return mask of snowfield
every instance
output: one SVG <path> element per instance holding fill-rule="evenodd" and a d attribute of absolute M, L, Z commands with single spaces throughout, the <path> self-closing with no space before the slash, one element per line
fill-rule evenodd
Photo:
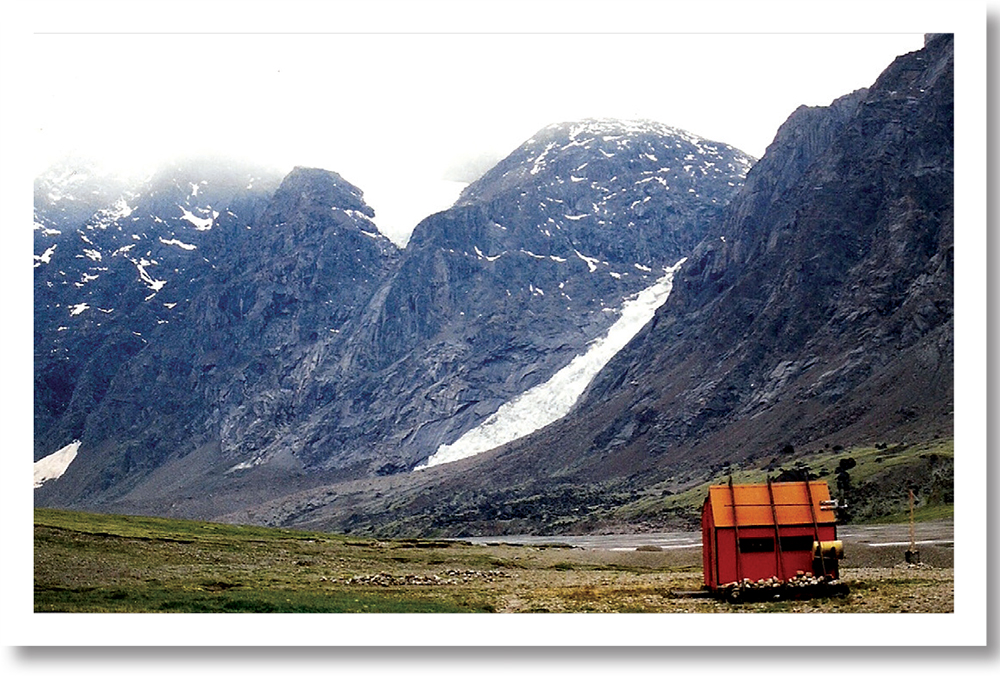
<path fill-rule="evenodd" d="M 34 488 L 38 488 L 47 481 L 60 478 L 76 457 L 81 442 L 76 440 L 57 451 L 39 460 L 34 463 Z"/>
<path fill-rule="evenodd" d="M 664 276 L 623 304 L 620 317 L 610 328 L 605 336 L 594 341 L 586 352 L 576 357 L 547 381 L 525 392 L 503 405 L 480 425 L 468 431 L 453 443 L 441 445 L 423 464 L 416 466 L 418 470 L 471 457 L 527 435 L 559 419 L 567 414 L 594 377 L 652 318 L 655 312 L 667 299 L 670 293 L 674 276 L 686 259 L 665 270 Z"/>

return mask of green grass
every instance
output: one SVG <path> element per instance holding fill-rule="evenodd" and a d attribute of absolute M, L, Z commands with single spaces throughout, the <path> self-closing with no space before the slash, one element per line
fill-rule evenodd
<path fill-rule="evenodd" d="M 923 522 L 950 519 L 954 518 L 954 504 L 947 504 L 945 505 L 934 505 L 915 508 L 913 515 L 915 522 Z M 881 517 L 871 519 L 866 523 L 875 524 L 884 524 L 905 523 L 909 521 L 909 511 L 904 511 Z"/>
<path fill-rule="evenodd" d="M 331 534 L 149 517 L 91 514 L 37 508 L 34 533 L 34 610 L 41 613 L 446 613 L 495 612 L 513 597 L 521 612 L 540 605 L 533 589 L 545 589 L 542 610 L 566 611 L 561 599 L 578 587 L 581 579 L 598 580 L 612 575 L 618 591 L 602 601 L 605 612 L 634 611 L 642 607 L 636 601 L 656 577 L 672 569 L 668 562 L 650 565 L 649 553 L 632 562 L 628 553 L 591 555 L 562 546 L 480 546 L 444 540 L 374 540 Z"/>
<path fill-rule="evenodd" d="M 656 485 L 644 491 L 639 498 L 612 511 L 612 516 L 618 521 L 637 522 L 681 514 L 691 521 L 699 515 L 710 485 L 726 483 L 731 475 L 734 483 L 764 483 L 769 475 L 776 476 L 781 468 L 792 469 L 798 464 L 808 467 L 810 471 L 829 483 L 832 492 L 836 490 L 836 470 L 842 459 L 853 458 L 857 464 L 849 472 L 853 487 L 868 482 L 877 482 L 895 470 L 913 467 L 932 454 L 951 462 L 954 458 L 954 443 L 951 438 L 910 445 L 888 443 L 875 446 L 859 446 L 835 450 L 827 449 L 813 453 L 796 453 L 786 456 L 777 455 L 761 458 L 742 466 L 733 466 L 702 482 L 670 495 L 664 495 L 666 484 Z M 859 523 L 891 523 L 904 521 L 909 518 L 908 510 L 898 508 L 893 514 L 871 518 L 855 519 Z M 952 505 L 937 505 L 921 508 L 924 520 L 952 517 L 953 513 Z M 775 467 L 770 470 L 766 468 L 773 462 Z"/>
<path fill-rule="evenodd" d="M 795 600 L 783 606 L 736 607 L 708 598 L 690 599 L 672 592 L 698 590 L 701 584 L 700 553 L 686 549 L 655 551 L 601 551 L 549 546 L 476 545 L 449 541 L 359 539 L 342 535 L 143 517 L 89 514 L 40 509 L 35 512 L 34 569 L 34 611 L 40 613 L 306 613 L 631 612 L 794 612 L 815 607 Z M 880 601 L 894 609 L 906 606 L 912 594 L 905 586 L 879 585 Z M 882 611 L 877 607 L 821 600 L 823 612 Z M 945 586 L 950 580 L 927 579 L 927 585 Z"/>
<path fill-rule="evenodd" d="M 346 537 L 329 534 L 251 526 L 239 526 L 209 522 L 141 516 L 102 514 L 39 508 L 35 510 L 35 525 L 52 527 L 75 532 L 129 538 L 190 543 L 195 542 L 214 542 L 234 544 L 240 542 L 288 540 L 314 540 L 318 538 L 325 540 L 348 541 Z"/>
<path fill-rule="evenodd" d="M 430 599 L 408 598 L 403 593 L 358 591 L 320 592 L 305 590 L 233 589 L 215 591 L 149 587 L 139 588 L 123 586 L 71 589 L 39 589 L 36 585 L 35 596 L 35 612 L 138 613 L 161 612 L 188 613 L 340 613 L 363 612 L 398 613 L 443 613 L 489 611 L 489 607 L 472 608 L 465 604 Z"/>
<path fill-rule="evenodd" d="M 490 611 L 490 600 L 477 593 L 458 593 L 446 587 L 362 589 L 344 583 L 350 576 L 371 572 L 372 562 L 384 558 L 373 554 L 378 542 L 310 532 L 147 517 L 92 514 L 40 509 L 35 511 L 35 611 L 40 612 L 214 612 L 272 613 L 367 612 L 404 613 Z M 428 566 L 417 556 L 416 566 Z M 412 544 L 398 543 L 405 552 Z M 475 557 L 468 557 L 464 564 L 475 563 Z"/>

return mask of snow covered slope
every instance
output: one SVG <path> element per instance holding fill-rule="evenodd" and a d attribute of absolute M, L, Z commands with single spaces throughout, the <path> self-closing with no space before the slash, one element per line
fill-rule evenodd
<path fill-rule="evenodd" d="M 62 476 L 70 465 L 75 459 L 81 443 L 78 439 L 74 441 L 57 451 L 39 460 L 34 463 L 34 488 L 40 488 L 45 482 L 57 479 Z"/>
<path fill-rule="evenodd" d="M 464 434 L 453 443 L 443 445 L 417 469 L 421 469 L 470 457 L 525 436 L 559 419 L 568 413 L 594 377 L 618 351 L 622 349 L 652 317 L 669 296 L 674 275 L 683 263 L 683 259 L 665 272 L 657 282 L 626 301 L 621 309 L 619 317 L 604 336 L 594 341 L 583 354 L 579 355 L 545 382 L 534 387 L 503 405 L 483 423 Z"/>

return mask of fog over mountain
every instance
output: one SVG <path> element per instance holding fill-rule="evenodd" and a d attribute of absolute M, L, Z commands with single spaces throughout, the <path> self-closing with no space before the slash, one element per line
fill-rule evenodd
<path fill-rule="evenodd" d="M 31 53 L 27 135 L 22 162 L 38 174 L 69 151 L 99 158 L 106 166 L 152 172 L 163 164 L 194 155 L 208 155 L 262 165 L 284 175 L 297 165 L 332 169 L 363 190 L 381 231 L 400 247 L 423 217 L 450 207 L 462 186 L 449 183 L 468 183 L 548 123 L 588 118 L 654 119 L 739 148 L 755 157 L 761 156 L 778 126 L 798 104 L 825 105 L 844 92 L 868 85 L 894 56 L 920 47 L 921 28 L 906 34 L 896 21 L 878 33 L 816 34 L 813 23 L 802 20 L 807 33 L 775 32 L 774 16 L 759 33 L 704 34 L 705 24 L 696 23 L 693 35 L 682 32 L 677 9 L 640 3 L 635 17 L 623 6 L 607 13 L 549 14 L 554 31 L 490 33 L 505 12 L 490 13 L 487 30 L 384 33 L 367 29 L 352 34 L 346 9 L 316 8 L 304 33 L 274 34 L 273 22 L 291 20 L 296 12 L 263 16 L 264 30 L 228 33 L 254 12 L 216 14 L 217 31 L 202 33 L 167 32 L 149 15 L 146 28 L 131 33 L 127 25 L 145 23 L 142 12 L 101 17 L 97 11 L 77 13 L 72 31 L 33 32 L 24 53 Z M 139 96 L 137 83 L 156 82 L 156 91 L 140 114 L 109 113 L 105 102 Z M 588 15 L 600 34 L 598 50 L 593 31 L 562 32 Z M 495 161 L 456 176 L 455 166 L 482 156 Z M 315 30 L 324 17 L 336 37 Z M 547 11 L 539 5 L 530 14 L 536 21 Z M 621 34 L 608 27 L 616 22 L 628 24 Z M 52 21 L 65 21 L 69 14 L 53 13 Z M 111 24 L 124 24 L 120 32 L 108 33 Z M 206 6 L 199 18 L 211 18 Z"/>

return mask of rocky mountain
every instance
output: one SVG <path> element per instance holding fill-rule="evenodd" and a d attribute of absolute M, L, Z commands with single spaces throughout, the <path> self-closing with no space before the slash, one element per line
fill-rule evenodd
<path fill-rule="evenodd" d="M 343 464 L 348 458 L 367 463 L 366 472 L 383 474 L 409 470 L 526 390 L 542 382 L 575 357 L 614 323 L 626 298 L 651 285 L 691 248 L 741 183 L 753 160 L 739 151 L 658 124 L 594 120 L 549 126 L 467 188 L 453 208 L 427 218 L 414 230 L 397 271 L 348 343 L 337 370 L 327 377 L 346 384 L 343 396 L 330 404 L 339 414 L 325 415 L 311 457 L 326 469 Z"/>
<path fill-rule="evenodd" d="M 35 489 L 37 503 L 393 534 L 449 534 L 600 527 L 589 515 L 595 506 L 626 507 L 648 494 L 668 495 L 712 476 L 724 466 L 767 462 L 791 448 L 805 454 L 840 445 L 897 443 L 953 436 L 953 40 L 937 34 L 920 51 L 897 58 L 873 85 L 822 107 L 795 110 L 758 163 L 733 149 L 656 124 L 591 120 L 547 127 L 467 188 L 454 207 L 421 221 L 402 252 L 379 234 L 360 191 L 333 172 L 298 168 L 270 191 L 186 202 L 207 195 L 193 177 L 158 183 L 164 201 L 154 208 L 147 188 L 105 206 L 76 229 L 60 228 L 40 200 L 36 249 L 36 458 L 81 440 L 67 472 Z M 658 284 L 662 292 L 651 320 L 602 368 L 567 415 L 523 438 L 449 463 L 411 471 L 559 373 L 606 335 L 631 306 Z"/>
<path fill-rule="evenodd" d="M 110 206 L 130 188 L 135 179 L 125 178 L 104 168 L 85 158 L 71 156 L 55 163 L 34 180 L 34 229 L 37 243 L 39 237 L 50 237 L 60 234 L 63 229 L 75 229 L 100 210 Z"/>
<path fill-rule="evenodd" d="M 256 219 L 276 186 L 276 177 L 252 168 L 226 168 L 202 161 L 192 166 L 173 165 L 149 179 L 126 183 L 77 165 L 70 171 L 61 165 L 36 180 L 34 290 L 35 372 L 35 459 L 84 434 L 87 418 L 102 401 L 116 373 L 155 336 L 166 335 L 185 320 L 192 298 L 213 272 L 215 261 L 226 255 L 232 232 Z"/>
<path fill-rule="evenodd" d="M 950 36 L 934 36 L 923 50 L 898 58 L 870 89 L 842 98 L 823 112 L 802 108 L 789 118 L 717 230 L 696 248 L 676 282 L 675 292 L 647 332 L 602 373 L 581 410 L 620 411 L 596 424 L 594 437 L 637 457 L 670 454 L 669 465 L 711 462 L 721 456 L 732 462 L 791 446 L 886 441 L 904 437 L 951 436 L 953 393 L 953 48 Z M 619 382 L 643 382 L 638 391 L 622 391 Z M 636 418 L 647 423 L 624 432 Z"/>
<path fill-rule="evenodd" d="M 465 534 L 511 530 L 559 531 L 583 523 L 593 507 L 625 506 L 650 489 L 664 495 L 710 477 L 724 466 L 772 460 L 793 449 L 800 454 L 855 444 L 892 444 L 953 437 L 953 41 L 951 35 L 932 35 L 922 50 L 897 58 L 869 89 L 854 92 L 822 108 L 801 107 L 790 116 L 721 217 L 711 222 L 674 279 L 674 290 L 646 327 L 600 371 L 570 415 L 529 436 L 473 458 L 404 476 L 316 489 L 231 514 L 228 519 L 393 533 Z M 487 189 L 468 193 L 492 196 Z"/>
<path fill-rule="evenodd" d="M 184 459 L 206 446 L 214 450 L 214 465 L 224 467 L 256 460 L 244 447 L 261 448 L 274 440 L 281 427 L 265 427 L 254 413 L 259 408 L 287 410 L 288 391 L 282 385 L 290 370 L 305 367 L 308 348 L 336 337 L 340 327 L 359 311 L 395 261 L 396 248 L 376 230 L 359 190 L 331 172 L 298 168 L 282 180 L 228 166 L 198 164 L 168 169 L 71 232 L 61 233 L 40 258 L 36 273 L 36 453 L 43 456 L 74 438 L 83 442 L 71 472 L 38 492 L 41 501 L 103 503 L 128 492 L 166 462 Z M 193 477 L 180 475 L 174 480 L 187 484 Z"/>
<path fill-rule="evenodd" d="M 126 192 L 73 230 L 38 229 L 36 255 L 36 460 L 79 438 L 79 452 L 66 474 L 36 491 L 38 503 L 207 515 L 309 485 L 408 471 L 515 396 L 552 375 L 612 325 L 626 299 L 648 287 L 692 247 L 741 184 L 752 159 L 735 149 L 654 123 L 585 121 L 547 127 L 466 190 L 457 206 L 419 223 L 405 251 L 399 251 L 378 231 L 360 190 L 331 171 L 298 168 L 282 180 L 255 178 L 230 166 L 177 166 Z M 38 221 L 47 218 L 48 204 L 38 202 Z"/>

